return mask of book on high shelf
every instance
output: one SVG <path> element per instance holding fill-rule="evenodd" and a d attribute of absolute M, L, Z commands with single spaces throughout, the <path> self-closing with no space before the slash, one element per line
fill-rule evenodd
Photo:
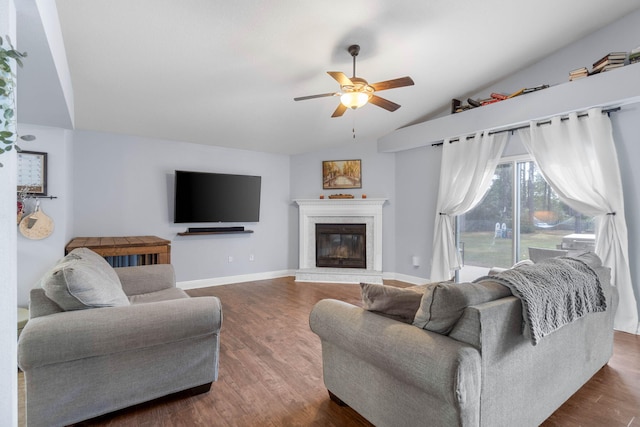
<path fill-rule="evenodd" d="M 492 98 L 487 100 L 482 101 L 481 105 L 483 106 L 502 101 L 500 99 Z"/>
<path fill-rule="evenodd" d="M 569 80 L 571 81 L 586 77 L 589 75 L 589 71 L 586 67 L 582 67 L 577 69 L 570 71 L 569 76 Z"/>
<path fill-rule="evenodd" d="M 508 99 L 513 98 L 522 94 L 523 94 L 526 89 L 527 88 L 522 88 L 514 92 L 507 96 Z"/>
<path fill-rule="evenodd" d="M 628 60 L 630 64 L 636 63 L 636 62 L 640 61 L 640 47 L 631 51 L 628 57 Z"/>
<path fill-rule="evenodd" d="M 543 84 L 535 87 L 529 88 L 524 89 L 523 94 L 527 94 L 533 92 L 544 89 L 549 88 L 549 85 L 547 84 Z"/>
<path fill-rule="evenodd" d="M 601 69 L 601 72 L 604 72 L 624 66 L 624 63 L 618 63 L 614 64 L 609 64 L 605 66 Z"/>
<path fill-rule="evenodd" d="M 590 74 L 596 74 L 602 71 L 606 68 L 606 69 L 610 69 L 625 65 L 624 64 L 624 61 L 620 61 L 616 60 L 617 61 L 606 61 L 601 63 L 596 67 L 593 68 L 590 72 Z"/>
<path fill-rule="evenodd" d="M 593 64 L 593 68 L 599 68 L 603 66 L 602 64 L 604 63 L 608 63 L 620 61 L 624 62 L 627 56 L 627 52 L 611 52 L 606 55 L 595 62 Z"/>
<path fill-rule="evenodd" d="M 493 92 L 490 94 L 491 98 L 493 98 L 499 100 L 504 100 L 508 98 L 508 95 L 506 95 L 499 93 Z"/>

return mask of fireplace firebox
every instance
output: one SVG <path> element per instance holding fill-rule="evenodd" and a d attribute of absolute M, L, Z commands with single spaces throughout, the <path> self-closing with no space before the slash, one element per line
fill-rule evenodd
<path fill-rule="evenodd" d="M 334 224 L 316 223 L 316 267 L 353 268 L 366 269 L 366 224 Z"/>

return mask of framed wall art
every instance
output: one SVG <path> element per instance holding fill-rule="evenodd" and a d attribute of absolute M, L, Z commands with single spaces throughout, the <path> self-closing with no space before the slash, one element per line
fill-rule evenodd
<path fill-rule="evenodd" d="M 331 161 L 323 161 L 322 175 L 323 189 L 351 189 L 362 188 L 361 160 L 333 160 Z"/>
<path fill-rule="evenodd" d="M 38 196 L 47 196 L 47 153 L 42 152 L 22 151 L 17 154 L 17 191 L 20 192 Z"/>

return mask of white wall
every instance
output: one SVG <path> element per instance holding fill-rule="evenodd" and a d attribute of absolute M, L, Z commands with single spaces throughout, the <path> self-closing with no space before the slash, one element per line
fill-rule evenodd
<path fill-rule="evenodd" d="M 358 139 L 338 147 L 317 152 L 296 155 L 291 157 L 291 172 L 290 177 L 291 199 L 317 198 L 323 193 L 327 198 L 330 194 L 343 193 L 352 194 L 356 197 L 361 197 L 362 193 L 372 198 L 387 198 L 388 202 L 383 207 L 383 272 L 395 272 L 395 226 L 396 222 L 395 215 L 396 210 L 395 191 L 395 162 L 393 154 L 378 153 L 374 140 Z M 362 188 L 350 190 L 322 190 L 322 161 L 329 160 L 348 160 L 350 159 L 361 159 L 362 177 Z M 289 242 L 290 250 L 289 264 L 297 268 L 298 264 L 298 208 L 292 203 L 289 210 L 292 220 L 289 225 L 291 238 Z"/>
<path fill-rule="evenodd" d="M 406 280 L 414 283 L 427 282 L 430 276 L 432 247 L 440 169 L 442 148 L 429 146 L 404 151 L 396 153 L 396 179 L 395 188 L 396 210 L 396 272 Z M 413 256 L 418 256 L 420 267 L 414 267 L 412 261 Z"/>
<path fill-rule="evenodd" d="M 73 153 L 74 175 L 73 185 L 75 222 L 73 228 L 74 236 L 104 236 L 155 235 L 172 241 L 172 260 L 178 281 L 189 281 L 285 270 L 288 268 L 288 248 L 289 156 L 230 149 L 186 143 L 94 132 L 76 131 L 74 135 L 74 149 Z M 213 224 L 173 224 L 174 170 L 183 170 L 258 175 L 262 177 L 260 222 L 245 224 L 221 224 L 222 226 L 241 225 L 254 230 L 253 234 L 207 235 L 201 236 L 176 236 L 190 227 L 209 226 Z M 249 254 L 254 254 L 255 261 L 249 262 Z M 227 262 L 230 255 L 235 259 L 232 263 Z"/>

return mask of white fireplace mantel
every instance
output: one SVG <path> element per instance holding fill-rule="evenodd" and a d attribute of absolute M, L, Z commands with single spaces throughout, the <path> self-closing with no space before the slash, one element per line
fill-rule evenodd
<path fill-rule="evenodd" d="M 358 199 L 297 199 L 293 201 L 299 206 L 299 269 L 296 273 L 296 281 L 335 282 L 358 283 L 364 281 L 376 283 L 382 283 L 382 208 L 387 199 L 374 198 Z M 315 227 L 316 223 L 366 223 L 366 269 L 338 268 L 322 268 L 316 267 L 316 258 Z"/>

